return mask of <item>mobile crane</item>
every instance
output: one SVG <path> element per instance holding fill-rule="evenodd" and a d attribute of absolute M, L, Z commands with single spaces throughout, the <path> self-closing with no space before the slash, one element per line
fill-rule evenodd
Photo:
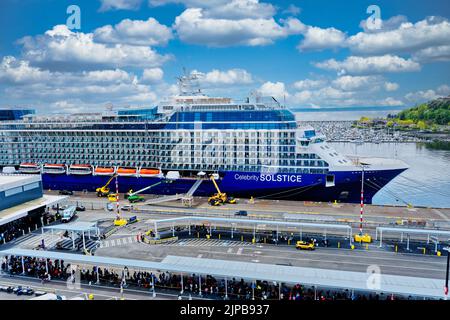
<path fill-rule="evenodd" d="M 117 177 L 117 174 L 114 174 L 107 182 L 105 185 L 96 189 L 97 195 L 99 197 L 108 197 L 108 196 L 110 193 L 109 185 L 113 179 Z"/>
<path fill-rule="evenodd" d="M 215 176 L 214 174 L 210 176 L 210 179 L 213 183 L 217 191 L 217 193 L 216 193 L 210 197 L 209 196 L 208 202 L 210 205 L 217 206 L 227 203 L 234 204 L 236 203 L 236 200 L 232 197 L 228 197 L 226 193 L 221 192 L 215 180 Z"/>

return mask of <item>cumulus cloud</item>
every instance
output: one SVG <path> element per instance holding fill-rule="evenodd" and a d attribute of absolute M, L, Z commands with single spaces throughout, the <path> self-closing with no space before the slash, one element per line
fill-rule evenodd
<path fill-rule="evenodd" d="M 142 81 L 150 83 L 154 83 L 162 80 L 164 73 L 162 69 L 160 68 L 152 68 L 148 69 L 144 69 L 142 77 Z"/>
<path fill-rule="evenodd" d="M 142 0 L 100 0 L 101 2 L 101 6 L 99 10 L 99 11 L 120 10 L 137 10 L 141 6 Z"/>
<path fill-rule="evenodd" d="M 435 89 L 421 90 L 415 92 L 411 92 L 405 95 L 405 98 L 409 101 L 415 103 L 419 103 L 429 101 L 441 97 L 445 96 L 450 95 L 450 88 L 449 86 L 444 84 Z"/>
<path fill-rule="evenodd" d="M 268 81 L 263 84 L 257 91 L 263 96 L 271 96 L 279 100 L 284 98 L 284 97 L 288 98 L 290 96 L 286 89 L 285 84 L 282 82 L 272 82 Z"/>
<path fill-rule="evenodd" d="M 432 47 L 420 50 L 417 52 L 413 54 L 413 59 L 417 61 L 424 62 L 448 61 L 450 61 L 450 45 L 443 45 L 445 46 L 440 46 Z"/>
<path fill-rule="evenodd" d="M 255 46 L 271 44 L 277 39 L 284 38 L 291 34 L 297 34 L 302 26 L 301 22 L 294 18 L 287 19 L 282 25 L 278 24 L 273 18 L 247 18 L 235 20 L 233 19 L 213 18 L 209 18 L 205 16 L 203 9 L 199 8 L 190 8 L 185 10 L 182 14 L 176 17 L 173 27 L 181 40 L 187 43 L 204 45 L 220 47 L 236 45 L 242 45 Z"/>
<path fill-rule="evenodd" d="M 373 74 L 397 72 L 406 72 L 419 71 L 421 68 L 420 64 L 410 59 L 404 59 L 404 58 L 392 55 L 385 55 L 381 56 L 372 56 L 368 57 L 350 56 L 341 62 L 334 59 L 330 59 L 319 63 L 315 63 L 315 66 L 322 69 L 336 71 L 341 75 L 346 74 Z"/>
<path fill-rule="evenodd" d="M 94 41 L 101 43 L 117 43 L 144 46 L 149 46 L 166 45 L 173 36 L 170 28 L 161 24 L 154 18 L 150 18 L 146 21 L 140 20 L 134 20 L 126 19 L 122 21 L 114 26 L 108 25 L 99 28 L 94 31 Z"/>
<path fill-rule="evenodd" d="M 396 29 L 400 27 L 402 23 L 404 23 L 408 22 L 407 17 L 403 15 L 399 15 L 383 20 L 382 23 L 381 28 L 377 29 L 377 28 L 372 29 L 367 27 L 367 19 L 361 21 L 360 23 L 360 27 L 367 33 L 378 33 L 385 32 L 387 31 Z"/>
<path fill-rule="evenodd" d="M 266 3 L 261 3 L 257 0 L 233 0 L 222 5 L 214 6 L 209 7 L 205 12 L 205 16 L 209 18 L 228 19 L 258 18 L 269 18 L 273 16 L 276 12 L 275 8 L 272 4 Z"/>
<path fill-rule="evenodd" d="M 403 22 L 395 29 L 373 33 L 361 32 L 348 38 L 347 45 L 353 52 L 361 54 L 380 54 L 404 52 L 408 53 L 431 47 L 446 45 L 450 45 L 450 22 L 444 19 L 436 17 L 430 17 L 417 23 Z"/>
<path fill-rule="evenodd" d="M 296 16 L 300 14 L 301 12 L 301 8 L 293 4 L 291 4 L 281 13 L 286 14 Z"/>
<path fill-rule="evenodd" d="M 10 83 L 15 84 L 23 84 L 41 81 L 47 81 L 51 79 L 51 74 L 49 71 L 30 66 L 29 61 L 18 60 L 12 56 L 7 56 L 2 59 L 0 66 L 0 82 Z"/>
<path fill-rule="evenodd" d="M 325 85 L 327 81 L 325 80 L 321 80 L 303 79 L 305 80 L 300 80 L 295 82 L 293 85 L 295 89 L 302 90 L 309 89 L 313 89 L 321 87 Z"/>
<path fill-rule="evenodd" d="M 304 38 L 298 46 L 297 48 L 301 51 L 314 50 L 321 50 L 329 48 L 337 48 L 345 46 L 346 34 L 339 30 L 331 27 L 325 29 L 317 27 L 308 26 L 303 33 Z"/>
<path fill-rule="evenodd" d="M 223 71 L 215 69 L 206 73 L 202 73 L 195 70 L 192 72 L 200 76 L 200 83 L 204 85 L 211 85 L 215 86 L 219 85 L 227 85 L 227 86 L 239 84 L 251 84 L 253 81 L 251 74 L 245 70 L 241 69 L 232 69 Z"/>
<path fill-rule="evenodd" d="M 159 66 L 170 58 L 169 56 L 162 56 L 149 47 L 143 46 L 132 46 L 120 43 L 109 45 L 95 42 L 94 37 L 92 33 L 73 32 L 68 29 L 66 25 L 58 25 L 47 31 L 42 35 L 38 35 L 34 37 L 28 36 L 19 40 L 19 44 L 23 44 L 23 55 L 25 59 L 37 64 L 45 65 L 50 68 L 77 68 L 81 65 L 86 67 L 90 66 L 117 67 L 125 67 L 129 66 L 140 67 L 144 66 L 146 67 Z"/>

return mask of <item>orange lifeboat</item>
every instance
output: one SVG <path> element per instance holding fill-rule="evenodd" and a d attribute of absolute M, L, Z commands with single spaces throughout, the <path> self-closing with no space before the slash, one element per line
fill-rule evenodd
<path fill-rule="evenodd" d="M 96 167 L 94 171 L 96 175 L 113 175 L 114 173 L 114 168 L 112 167 Z"/>
<path fill-rule="evenodd" d="M 161 174 L 161 170 L 157 169 L 146 168 L 142 168 L 139 173 L 140 173 L 140 176 L 145 177 L 149 177 L 156 176 Z"/>
<path fill-rule="evenodd" d="M 69 168 L 69 174 L 78 175 L 89 175 L 92 173 L 92 169 L 91 165 L 87 164 L 71 164 Z"/>
<path fill-rule="evenodd" d="M 117 174 L 120 176 L 127 176 L 136 175 L 137 171 L 137 169 L 133 168 L 120 168 L 120 166 L 117 170 Z"/>
<path fill-rule="evenodd" d="M 61 174 L 66 173 L 66 166 L 63 164 L 44 164 L 43 169 L 43 173 L 54 174 Z"/>
<path fill-rule="evenodd" d="M 33 163 L 29 163 L 25 162 L 27 163 L 21 163 L 19 167 L 19 172 L 24 173 L 40 173 L 41 171 L 39 164 Z"/>

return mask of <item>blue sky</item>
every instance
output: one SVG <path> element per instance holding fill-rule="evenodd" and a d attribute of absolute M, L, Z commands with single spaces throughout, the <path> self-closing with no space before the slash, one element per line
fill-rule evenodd
<path fill-rule="evenodd" d="M 142 107 L 154 105 L 163 98 L 177 93 L 175 78 L 184 68 L 199 72 L 205 93 L 243 99 L 252 91 L 284 100 L 290 108 L 362 107 L 403 108 L 450 93 L 450 6 L 446 0 L 415 1 L 313 0 L 288 1 L 228 0 L 71 0 L 1 0 L 0 8 L 0 107 L 35 107 L 41 112 L 78 112 L 102 109 L 108 102 L 117 107 Z M 68 29 L 66 8 L 70 5 L 78 5 L 81 11 L 81 29 Z M 366 22 L 370 15 L 365 10 L 374 3 L 380 8 L 382 25 L 374 30 Z"/>

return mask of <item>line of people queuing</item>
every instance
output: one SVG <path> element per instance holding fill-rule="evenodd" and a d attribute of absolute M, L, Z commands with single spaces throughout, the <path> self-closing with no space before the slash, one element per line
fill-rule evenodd
<path fill-rule="evenodd" d="M 390 295 L 378 294 L 356 293 L 351 290 L 329 290 L 305 286 L 300 284 L 290 286 L 273 282 L 263 281 L 250 282 L 233 278 L 226 281 L 222 279 L 217 279 L 211 275 L 201 276 L 195 274 L 183 276 L 182 282 L 180 274 L 165 272 L 156 273 L 144 271 L 130 271 L 126 266 L 121 270 L 117 269 L 92 267 L 79 269 L 79 276 L 82 283 L 97 284 L 116 287 L 139 289 L 150 291 L 154 288 L 158 290 L 164 290 L 168 292 L 181 292 L 182 283 L 184 295 L 196 296 L 200 295 L 205 298 L 218 299 L 225 299 L 225 295 L 231 300 L 280 300 L 388 300 L 406 298 Z M 24 257 L 22 266 L 22 257 L 10 257 L 3 259 L 1 266 L 2 271 L 14 275 L 22 274 L 25 268 L 25 276 L 37 277 L 43 281 L 49 281 L 53 279 L 74 282 L 76 278 L 76 269 L 60 260 L 41 259 Z"/>

